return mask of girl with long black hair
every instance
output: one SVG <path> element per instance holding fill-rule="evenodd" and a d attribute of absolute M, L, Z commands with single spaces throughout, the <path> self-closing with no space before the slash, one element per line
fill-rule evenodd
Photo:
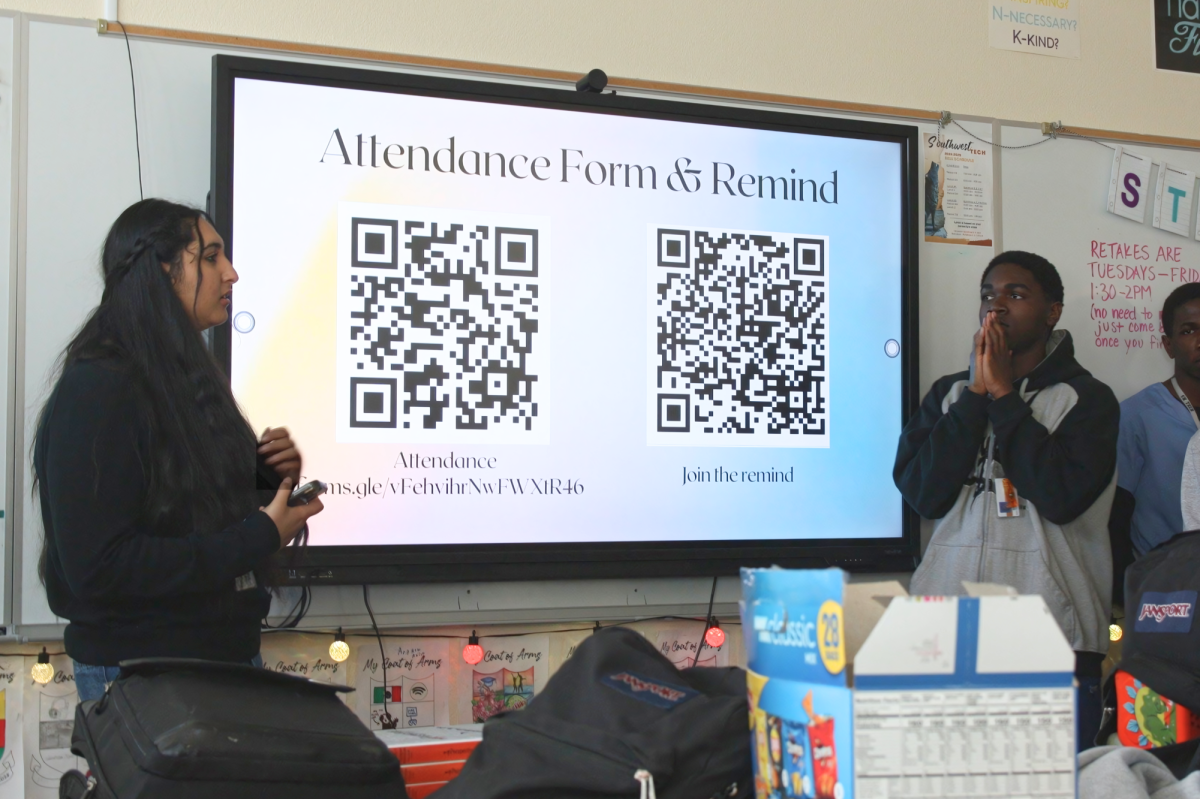
<path fill-rule="evenodd" d="M 257 439 L 235 402 L 225 376 L 203 342 L 202 331 L 226 321 L 233 283 L 238 279 L 219 235 L 203 211 L 153 198 L 126 208 L 109 231 L 102 254 L 104 288 L 101 301 L 63 353 L 57 383 L 40 414 L 32 452 L 45 536 L 40 569 L 53 613 L 68 620 L 64 646 L 73 659 L 80 700 L 99 698 L 120 661 L 139 657 L 172 656 L 249 663 L 258 659 L 261 623 L 271 604 L 261 571 L 270 555 L 291 542 L 323 505 L 287 506 L 288 494 L 300 475 L 301 457 L 285 428 L 269 429 Z M 257 472 L 282 477 L 278 491 L 260 491 Z"/>

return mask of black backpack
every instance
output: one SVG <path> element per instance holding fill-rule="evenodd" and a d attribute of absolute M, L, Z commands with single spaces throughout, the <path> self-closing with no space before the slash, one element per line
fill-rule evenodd
<path fill-rule="evenodd" d="M 1196 622 L 1197 597 L 1200 592 L 1200 530 L 1178 534 L 1132 563 L 1126 571 L 1124 583 L 1125 613 L 1121 660 L 1105 683 L 1104 719 L 1095 743 L 1103 745 L 1117 729 L 1117 703 L 1127 700 L 1116 693 L 1115 674 L 1119 669 L 1126 672 L 1161 695 L 1185 707 L 1193 714 L 1200 714 L 1200 623 Z M 1200 766 L 1200 759 L 1190 766 L 1197 746 L 1195 741 L 1154 749 L 1156 755 L 1162 754 L 1171 769 Z"/>
<path fill-rule="evenodd" d="M 404 799 L 406 795 L 397 759 L 338 697 L 339 692 L 352 690 L 249 666 L 180 659 L 152 659 L 122 663 L 121 673 L 101 700 L 81 703 L 77 708 L 71 750 L 87 760 L 92 778 L 85 782 L 77 772 L 64 777 L 62 795 L 106 799 L 284 799 Z"/>
<path fill-rule="evenodd" d="M 752 795 L 753 787 L 745 672 L 736 668 L 695 668 L 679 670 L 636 631 L 609 627 L 586 640 L 524 710 L 501 713 L 485 722 L 482 742 L 472 753 L 460 775 L 436 793 L 437 799 L 610 799 L 657 795 L 657 799 L 705 799 Z"/>
<path fill-rule="evenodd" d="M 1121 662 L 1118 666 L 1159 693 L 1184 706 L 1194 713 L 1200 713 L 1200 623 L 1196 622 L 1197 595 L 1200 590 L 1200 530 L 1180 534 L 1142 556 L 1127 569 L 1125 579 L 1126 616 Z"/>

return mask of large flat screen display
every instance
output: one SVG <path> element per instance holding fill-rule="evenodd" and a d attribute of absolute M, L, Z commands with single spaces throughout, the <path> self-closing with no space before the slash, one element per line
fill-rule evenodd
<path fill-rule="evenodd" d="M 305 476 L 329 483 L 325 512 L 314 521 L 297 579 L 429 579 L 710 572 L 752 563 L 830 562 L 911 567 L 914 535 L 890 473 L 915 370 L 914 128 L 569 90 L 218 57 L 214 69 L 214 210 L 238 270 L 230 321 L 214 338 L 239 402 L 256 427 L 287 425 L 304 453 Z"/>

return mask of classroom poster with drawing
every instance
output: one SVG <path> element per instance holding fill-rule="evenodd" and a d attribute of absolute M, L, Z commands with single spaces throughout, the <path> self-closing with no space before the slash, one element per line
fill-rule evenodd
<path fill-rule="evenodd" d="M 22 727 L 26 748 L 22 756 L 27 768 L 25 776 L 25 796 L 29 799 L 57 799 L 59 783 L 63 774 L 72 769 L 87 772 L 86 761 L 75 756 L 70 750 L 76 706 L 78 702 L 71 659 L 64 655 L 50 657 L 55 673 L 50 683 L 43 685 L 37 683 L 28 676 L 28 669 L 23 669 L 24 692 L 23 723 Z"/>
<path fill-rule="evenodd" d="M 355 684 L 358 716 L 373 730 L 441 726 L 450 725 L 449 710 L 449 643 L 447 639 L 383 638 L 386 660 L 382 659 L 377 639 L 357 638 L 352 646 L 358 652 Z"/>
<path fill-rule="evenodd" d="M 922 132 L 924 154 L 923 181 L 925 242 L 992 246 L 993 210 L 993 172 L 990 145 L 964 132 L 946 133 L 940 130 L 933 132 Z"/>
<path fill-rule="evenodd" d="M 547 679 L 560 669 L 563 664 L 573 656 L 580 645 L 594 634 L 594 630 L 571 630 L 571 631 L 553 634 L 549 636 L 550 648 L 550 658 Z"/>
<path fill-rule="evenodd" d="M 456 679 L 455 690 L 459 713 L 465 706 L 469 708 L 469 714 L 463 723 L 481 723 L 502 711 L 523 709 L 542 688 L 549 677 L 550 641 L 546 634 L 510 637 L 480 638 L 480 644 L 485 652 L 481 662 L 463 669 L 464 676 L 469 676 L 468 680 Z"/>
<path fill-rule="evenodd" d="M 20 799 L 25 794 L 22 764 L 23 741 L 22 736 L 23 681 L 29 678 L 25 659 L 20 656 L 0 657 L 0 799 Z"/>
<path fill-rule="evenodd" d="M 656 628 L 652 637 L 648 636 L 658 650 L 679 669 L 697 666 L 706 667 L 723 667 L 730 665 L 729 652 L 729 635 L 726 636 L 726 643 L 715 649 L 709 646 L 704 639 L 707 624 L 699 621 L 672 623 Z"/>
<path fill-rule="evenodd" d="M 337 685 L 349 685 L 350 660 L 339 663 L 330 657 L 329 648 L 332 637 L 303 634 L 272 634 L 263 636 L 260 652 L 265 669 L 309 679 L 318 682 Z"/>

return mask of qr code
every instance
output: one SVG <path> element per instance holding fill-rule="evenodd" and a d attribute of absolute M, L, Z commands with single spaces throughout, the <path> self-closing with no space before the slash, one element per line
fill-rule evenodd
<path fill-rule="evenodd" d="M 791 447 L 829 447 L 828 352 L 829 238 L 789 233 L 650 226 L 648 239 L 649 383 L 647 410 L 648 440 L 653 445 Z"/>
<path fill-rule="evenodd" d="M 539 429 L 540 363 L 545 337 L 548 227 L 543 219 L 450 210 L 342 203 L 339 222 L 338 316 L 339 440 L 369 442 L 528 442 Z"/>

